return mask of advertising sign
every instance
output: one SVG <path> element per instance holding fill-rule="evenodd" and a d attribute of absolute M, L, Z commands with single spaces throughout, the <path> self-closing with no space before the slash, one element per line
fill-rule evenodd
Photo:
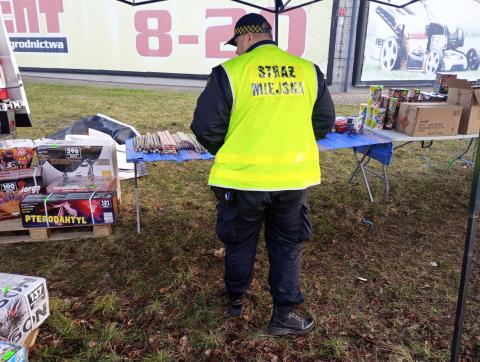
<path fill-rule="evenodd" d="M 374 3 L 370 3 L 367 11 L 368 19 L 364 35 L 365 42 L 363 50 L 363 61 L 360 80 L 364 82 L 397 81 L 417 81 L 434 80 L 436 72 L 449 72 L 458 73 L 458 77 L 471 80 L 476 80 L 480 78 L 480 29 L 478 25 L 478 17 L 480 13 L 480 0 L 422 0 L 404 8 L 397 8 Z"/>
<path fill-rule="evenodd" d="M 274 18 L 273 14 L 227 0 L 173 0 L 133 7 L 115 0 L 2 0 L 0 6 L 13 48 L 20 67 L 81 70 L 186 74 L 201 75 L 210 73 L 211 68 L 235 55 L 235 48 L 224 44 L 232 36 L 234 23 L 248 12 L 260 12 L 273 24 Z M 325 0 L 319 3 L 290 11 L 280 15 L 279 26 L 280 47 L 315 62 L 326 72 L 330 34 L 330 23 L 333 0 Z M 258 0 L 258 5 L 273 8 L 274 0 Z M 295 5 L 293 0 L 289 6 Z"/>

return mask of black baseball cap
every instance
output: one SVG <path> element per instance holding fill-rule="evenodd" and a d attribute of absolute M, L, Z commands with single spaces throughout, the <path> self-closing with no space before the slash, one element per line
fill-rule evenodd
<path fill-rule="evenodd" d="M 226 44 L 237 46 L 235 41 L 238 36 L 249 33 L 271 33 L 272 29 L 270 25 L 266 19 L 262 15 L 254 13 L 250 13 L 243 16 L 239 19 L 235 25 L 234 31 L 234 35 Z"/>

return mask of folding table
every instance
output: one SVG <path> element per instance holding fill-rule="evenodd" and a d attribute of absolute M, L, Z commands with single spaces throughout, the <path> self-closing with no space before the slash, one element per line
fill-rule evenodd
<path fill-rule="evenodd" d="M 391 158 L 393 154 L 393 145 L 390 139 L 372 132 L 365 130 L 363 134 L 333 133 L 329 133 L 326 138 L 316 141 L 320 152 L 335 150 L 337 149 L 352 148 L 356 164 L 356 166 L 348 182 L 350 182 L 361 172 L 371 202 L 374 202 L 366 172 L 370 173 L 382 179 L 384 186 L 385 194 L 388 194 L 388 187 L 387 168 L 390 164 Z M 366 166 L 372 159 L 378 161 L 382 166 L 382 174 L 379 174 Z M 361 157 L 359 154 L 363 154 Z"/>
<path fill-rule="evenodd" d="M 373 199 L 366 173 L 365 165 L 372 159 L 376 160 L 382 164 L 386 175 L 385 166 L 389 165 L 391 159 L 393 148 L 391 141 L 388 139 L 370 132 L 366 132 L 363 134 L 353 135 L 347 134 L 329 133 L 325 139 L 316 142 L 320 152 L 323 152 L 337 149 L 352 148 L 357 166 L 350 179 L 349 182 L 360 172 L 362 173 L 367 190 L 372 203 Z M 134 162 L 135 188 L 136 218 L 137 226 L 137 232 L 139 235 L 141 230 L 140 217 L 140 201 L 138 183 L 137 163 L 144 162 L 171 161 L 182 162 L 190 160 L 209 160 L 215 157 L 208 152 L 200 154 L 193 151 L 179 151 L 177 155 L 167 154 L 149 153 L 135 152 L 133 148 L 133 139 L 126 140 L 126 154 L 127 162 Z M 359 156 L 360 152 L 363 156 Z"/>
<path fill-rule="evenodd" d="M 427 148 L 431 146 L 434 141 L 457 140 L 469 139 L 470 141 L 466 149 L 462 153 L 448 162 L 447 170 L 453 163 L 459 160 L 471 165 L 473 162 L 464 158 L 464 156 L 469 150 L 473 143 L 478 140 L 479 134 L 460 134 L 448 136 L 411 136 L 394 130 L 376 129 L 372 129 L 368 128 L 368 131 L 391 140 L 391 142 L 401 142 L 401 144 L 393 146 L 393 150 L 401 148 L 408 144 L 415 142 L 422 142 L 422 148 Z M 386 171 L 382 177 L 386 186 L 385 191 L 386 189 L 385 198 L 388 198 L 388 192 L 389 188 L 388 183 L 388 179 Z M 424 143 L 428 141 L 428 145 Z"/>

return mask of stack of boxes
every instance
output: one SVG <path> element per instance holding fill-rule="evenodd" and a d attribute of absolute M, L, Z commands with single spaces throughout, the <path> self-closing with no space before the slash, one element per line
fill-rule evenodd
<path fill-rule="evenodd" d="M 117 215 L 120 195 L 120 187 L 115 144 L 103 140 L 87 139 L 80 140 L 43 140 L 36 143 L 38 160 L 42 170 L 43 181 L 46 186 L 46 193 L 31 195 L 24 197 L 20 205 L 23 226 L 27 228 L 94 225 L 114 223 Z"/>
<path fill-rule="evenodd" d="M 411 136 L 446 136 L 460 134 L 478 133 L 480 128 L 480 88 L 465 80 L 457 79 L 455 74 L 438 73 L 433 92 L 423 92 L 418 89 L 390 88 L 387 94 L 382 94 L 383 86 L 379 85 L 370 86 L 370 95 L 366 104 L 361 104 L 359 114 L 363 119 L 367 127 L 378 129 L 396 130 Z"/>
<path fill-rule="evenodd" d="M 25 194 L 37 194 L 43 190 L 43 184 L 41 174 L 41 169 L 38 167 L 32 167 L 32 162 L 35 155 L 35 144 L 30 140 L 26 140 L 19 139 L 15 140 L 0 140 L 0 221 L 15 219 L 20 218 L 20 202 Z"/>
<path fill-rule="evenodd" d="M 30 140 L 0 140 L 0 221 L 21 218 L 24 228 L 109 224 L 113 224 L 118 213 L 118 207 L 120 196 L 120 186 L 115 145 L 104 140 L 95 142 L 90 139 L 83 140 L 42 140 L 35 144 Z M 31 167 L 36 153 L 38 160 L 38 167 Z M 10 226 L 4 224 L 4 231 L 9 231 Z"/>

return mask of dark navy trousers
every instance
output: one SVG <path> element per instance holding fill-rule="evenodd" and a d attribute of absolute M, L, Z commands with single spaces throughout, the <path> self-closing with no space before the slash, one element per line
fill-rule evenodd
<path fill-rule="evenodd" d="M 242 298 L 248 288 L 253 277 L 253 271 L 257 244 L 262 225 L 265 224 L 265 236 L 270 266 L 268 280 L 274 304 L 280 306 L 292 306 L 303 302 L 304 297 L 300 287 L 300 276 L 303 242 L 309 240 L 312 235 L 312 229 L 308 213 L 309 208 L 307 200 L 308 194 L 307 190 L 295 190 L 270 192 L 256 191 L 243 191 L 211 187 L 218 201 L 217 208 L 217 222 L 216 229 L 219 239 L 225 243 L 225 283 L 228 294 L 231 299 L 237 299 Z"/>

